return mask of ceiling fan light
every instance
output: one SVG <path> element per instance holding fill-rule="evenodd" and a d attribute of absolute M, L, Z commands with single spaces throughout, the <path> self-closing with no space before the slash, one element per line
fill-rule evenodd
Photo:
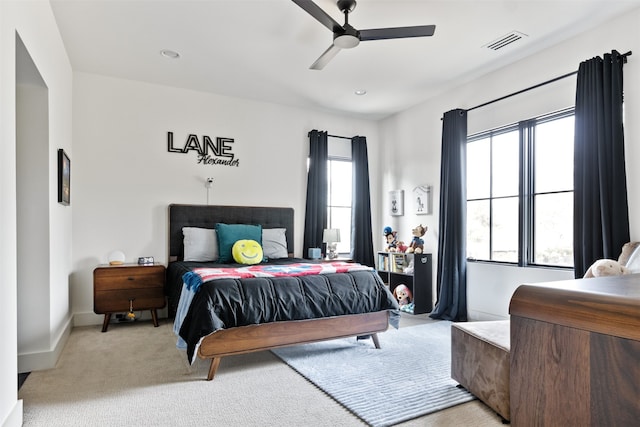
<path fill-rule="evenodd" d="M 334 45 L 338 47 L 343 49 L 347 49 L 357 47 L 361 40 L 357 37 L 352 35 L 345 34 L 339 36 L 334 39 Z"/>

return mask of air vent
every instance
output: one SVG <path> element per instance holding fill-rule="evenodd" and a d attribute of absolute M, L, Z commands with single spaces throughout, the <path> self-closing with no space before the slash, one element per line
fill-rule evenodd
<path fill-rule="evenodd" d="M 490 49 L 496 51 L 509 45 L 525 37 L 529 37 L 527 35 L 516 31 L 513 31 L 483 46 Z"/>

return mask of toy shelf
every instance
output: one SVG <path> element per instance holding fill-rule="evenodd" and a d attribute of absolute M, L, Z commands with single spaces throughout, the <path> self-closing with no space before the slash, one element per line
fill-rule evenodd
<path fill-rule="evenodd" d="M 414 307 L 413 314 L 420 314 L 432 312 L 433 306 L 432 273 L 432 254 L 421 254 L 393 252 L 378 252 L 377 257 L 377 270 L 379 275 L 383 281 L 389 288 L 392 293 L 399 284 L 405 285 L 412 291 Z M 413 260 L 413 270 L 407 270 Z"/>

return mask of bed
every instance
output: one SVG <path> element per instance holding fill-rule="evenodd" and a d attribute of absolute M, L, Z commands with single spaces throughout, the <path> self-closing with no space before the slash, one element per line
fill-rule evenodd
<path fill-rule="evenodd" d="M 397 303 L 374 269 L 356 264 L 312 262 L 294 258 L 294 213 L 292 208 L 195 205 L 171 204 L 169 208 L 169 259 L 165 288 L 170 316 L 175 320 L 174 330 L 186 347 L 188 360 L 192 364 L 196 357 L 211 360 L 207 380 L 213 380 L 222 357 L 292 345 L 353 336 L 372 338 L 375 347 L 379 348 L 377 333 L 385 331 L 390 324 L 397 328 L 399 316 Z M 275 253 L 271 237 L 265 237 L 263 244 L 268 259 L 256 266 L 245 266 L 223 258 L 223 245 L 219 249 L 219 258 L 212 262 L 212 254 L 194 256 L 192 233 L 207 234 L 208 238 L 224 243 L 222 226 L 239 228 L 259 226 L 264 236 L 277 232 Z M 277 276 L 281 270 L 305 272 L 292 276 Z M 243 275 L 212 277 L 226 270 Z M 210 231 L 215 229 L 218 234 L 212 239 Z M 319 274 L 312 274 L 310 270 L 321 270 Z M 264 271 L 271 273 L 264 278 Z"/>

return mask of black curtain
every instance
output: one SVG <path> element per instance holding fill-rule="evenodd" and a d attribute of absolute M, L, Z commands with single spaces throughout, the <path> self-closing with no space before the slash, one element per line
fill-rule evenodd
<path fill-rule="evenodd" d="M 354 262 L 369 266 L 374 267 L 374 258 L 371 215 L 369 177 L 368 158 L 368 154 L 366 142 L 366 138 L 361 136 L 352 137 L 352 163 L 353 167 L 352 214 L 352 226 L 351 234 L 352 258 Z"/>
<path fill-rule="evenodd" d="M 622 70 L 626 57 L 614 51 L 603 58 L 598 57 L 582 62 L 578 68 L 575 113 L 574 170 L 574 269 L 576 278 L 582 277 L 591 264 L 598 259 L 605 258 L 617 259 L 624 244 L 629 241 L 629 225 L 623 131 L 623 75 Z"/>
<path fill-rule="evenodd" d="M 322 248 L 323 238 L 323 231 L 327 225 L 327 203 L 328 181 L 327 172 L 328 150 L 328 136 L 326 131 L 322 131 L 312 130 L 309 134 L 310 149 L 309 154 L 309 161 L 305 218 L 305 222 L 303 246 L 303 257 L 308 257 L 308 248 Z"/>
<path fill-rule="evenodd" d="M 455 109 L 444 114 L 442 136 L 440 207 L 440 216 L 437 269 L 437 287 L 438 299 L 435 308 L 429 317 L 454 321 L 467 321 L 466 268 L 466 170 L 467 111 L 459 109 Z"/>

